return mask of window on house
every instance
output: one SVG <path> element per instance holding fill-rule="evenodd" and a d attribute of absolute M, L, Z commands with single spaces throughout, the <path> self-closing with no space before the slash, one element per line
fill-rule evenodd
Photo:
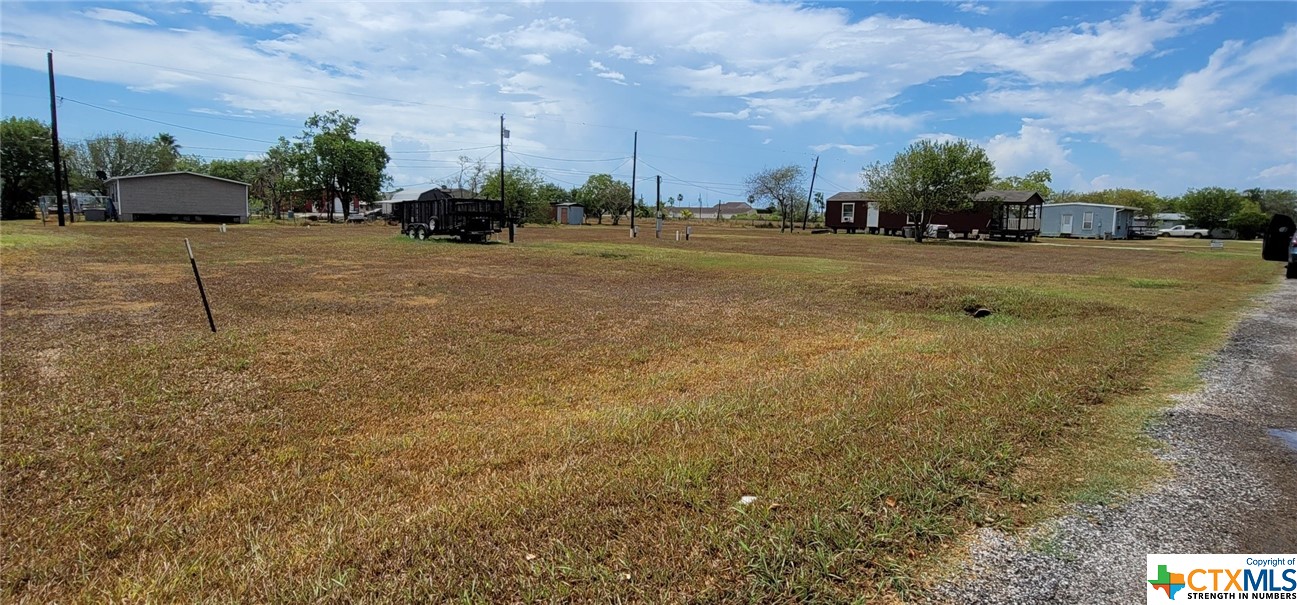
<path fill-rule="evenodd" d="M 1087 231 L 1093 229 L 1094 223 L 1094 212 L 1086 212 L 1083 214 L 1082 229 Z"/>
<path fill-rule="evenodd" d="M 854 223 L 854 215 L 855 203 L 844 203 L 842 206 L 842 214 L 841 221 L 844 223 Z"/>

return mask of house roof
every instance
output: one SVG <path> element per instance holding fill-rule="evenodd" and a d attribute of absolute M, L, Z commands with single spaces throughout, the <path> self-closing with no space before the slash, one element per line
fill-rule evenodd
<path fill-rule="evenodd" d="M 1061 203 L 1047 204 L 1051 207 L 1072 206 L 1078 206 L 1102 208 L 1113 208 L 1121 210 L 1126 210 L 1139 211 L 1139 208 L 1117 205 L 1104 204 L 1085 202 L 1065 202 Z"/>
<path fill-rule="evenodd" d="M 1029 190 L 988 190 L 977 194 L 974 199 L 978 201 L 994 200 L 1012 203 L 1024 203 L 1040 197 L 1037 192 Z M 835 194 L 827 199 L 828 201 L 865 202 L 872 202 L 879 201 L 877 197 L 871 194 L 858 191 L 849 191 Z"/>
<path fill-rule="evenodd" d="M 179 175 L 189 175 L 246 186 L 250 184 L 239 181 L 209 175 L 186 171 L 173 171 L 175 172 L 154 173 L 148 174 L 134 175 L 118 176 L 107 179 L 104 183 L 120 180 Z"/>
<path fill-rule="evenodd" d="M 829 197 L 827 201 L 855 201 L 859 202 L 878 201 L 877 198 L 865 193 L 858 191 L 850 191 L 846 192 L 840 192 Z"/>
<path fill-rule="evenodd" d="M 1157 213 L 1152 216 L 1157 220 L 1180 221 L 1188 220 L 1187 216 L 1181 213 Z"/>
<path fill-rule="evenodd" d="M 978 201 L 996 200 L 1004 202 L 1015 203 L 1023 203 L 1032 201 L 1032 198 L 1040 198 L 1039 192 L 1031 190 L 988 190 L 975 195 L 974 199 Z M 1043 203 L 1043 198 L 1039 200 Z"/>
<path fill-rule="evenodd" d="M 741 213 L 751 211 L 753 207 L 746 202 L 740 201 L 735 201 L 731 202 L 725 202 L 717 205 L 713 209 L 722 211 L 723 212 L 730 212 Z"/>

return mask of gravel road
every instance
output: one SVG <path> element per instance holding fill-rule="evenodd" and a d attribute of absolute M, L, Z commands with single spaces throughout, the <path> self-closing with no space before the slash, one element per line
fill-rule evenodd
<path fill-rule="evenodd" d="M 1276 291 L 1260 299 L 1260 306 L 1242 319 L 1227 343 L 1204 368 L 1202 390 L 1180 396 L 1151 433 L 1168 444 L 1163 457 L 1173 465 L 1173 479 L 1116 507 L 1076 506 L 1070 514 L 1013 535 L 985 528 L 973 540 L 963 574 L 933 588 L 927 598 L 935 603 L 1145 603 L 1145 555 L 1149 553 L 1297 553 L 1297 280 L 1288 280 Z M 1032 540 L 1049 548 L 1031 547 Z"/>

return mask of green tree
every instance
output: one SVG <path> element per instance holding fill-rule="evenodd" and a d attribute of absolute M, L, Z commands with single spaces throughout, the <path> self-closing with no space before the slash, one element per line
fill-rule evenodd
<path fill-rule="evenodd" d="M 800 217 L 805 207 L 804 186 L 805 172 L 799 165 L 787 165 L 780 167 L 761 171 L 748 176 L 745 180 L 745 188 L 750 200 L 765 200 L 777 207 L 781 217 L 781 233 L 787 228 L 792 229 L 796 217 Z"/>
<path fill-rule="evenodd" d="M 1180 203 L 1181 210 L 1188 218 L 1191 224 L 1198 228 L 1210 230 L 1224 226 L 1231 217 L 1243 208 L 1244 196 L 1235 190 L 1216 187 L 1209 187 L 1200 189 L 1191 189 L 1182 196 Z"/>
<path fill-rule="evenodd" d="M 214 159 L 205 166 L 205 173 L 217 177 L 247 183 L 251 183 L 260 167 L 260 161 L 249 159 Z"/>
<path fill-rule="evenodd" d="M 631 191 L 629 185 L 606 174 L 596 174 L 590 176 L 578 191 L 579 200 L 588 210 L 592 209 L 601 225 L 603 214 L 608 213 L 612 215 L 612 225 L 618 225 L 621 218 L 631 207 Z"/>
<path fill-rule="evenodd" d="M 333 110 L 323 115 L 315 114 L 306 120 L 304 132 L 298 138 L 293 155 L 297 160 L 294 168 L 301 183 L 308 188 L 323 190 L 326 200 L 344 199 L 344 220 L 347 207 L 352 199 L 374 200 L 380 197 L 382 188 L 390 181 L 384 171 L 390 158 L 383 146 L 377 142 L 355 139 L 358 118 Z M 328 203 L 328 219 L 333 222 L 334 204 Z"/>
<path fill-rule="evenodd" d="M 1297 217 L 1297 190 L 1273 189 L 1261 189 L 1253 188 L 1245 191 L 1244 195 L 1250 200 L 1258 204 L 1261 211 L 1268 214 L 1284 214 L 1290 216 Z"/>
<path fill-rule="evenodd" d="M 119 132 L 91 138 L 71 146 L 67 158 L 71 175 L 70 179 L 73 189 L 84 189 L 105 190 L 104 181 L 97 176 L 102 171 L 108 178 L 170 171 L 175 168 L 175 158 L 171 158 L 170 165 L 160 150 L 158 139 L 149 139 Z"/>
<path fill-rule="evenodd" d="M 506 169 L 504 184 L 506 210 L 518 223 L 541 223 L 549 221 L 547 201 L 542 201 L 540 195 L 541 187 L 547 183 L 534 168 L 515 166 Z M 486 199 L 500 199 L 500 172 L 492 172 L 484 181 L 480 194 Z"/>
<path fill-rule="evenodd" d="M 1013 176 L 997 178 L 992 182 L 990 189 L 1003 190 L 1036 191 L 1044 199 L 1050 199 L 1054 192 L 1048 185 L 1052 180 L 1052 173 L 1047 169 L 1028 172 L 1026 176 Z"/>
<path fill-rule="evenodd" d="M 164 132 L 158 134 L 153 141 L 154 146 L 154 150 L 157 155 L 157 170 L 160 172 L 167 172 L 176 171 L 178 162 L 182 156 L 181 152 L 181 148 L 174 136 Z"/>
<path fill-rule="evenodd" d="M 55 194 L 53 171 L 51 135 L 49 127 L 38 119 L 10 117 L 0 123 L 0 219 L 32 218 L 35 207 L 35 203 L 39 196 Z"/>
<path fill-rule="evenodd" d="M 892 212 L 904 212 L 912 218 L 916 226 L 915 241 L 920 243 L 933 216 L 938 213 L 959 211 L 973 208 L 974 196 L 989 187 L 993 180 L 994 166 L 983 149 L 967 141 L 940 142 L 921 140 L 902 150 L 888 165 L 877 162 L 863 169 L 862 180 L 866 191 L 877 197 L 882 210 Z"/>
<path fill-rule="evenodd" d="M 1235 230 L 1239 239 L 1252 240 L 1265 231 L 1270 219 L 1270 214 L 1265 212 L 1257 202 L 1245 199 L 1241 207 L 1228 221 L 1229 228 Z"/>
<path fill-rule="evenodd" d="M 299 163 L 293 144 L 281 136 L 276 145 L 267 150 L 265 158 L 261 162 L 254 177 L 253 186 L 276 220 L 282 217 L 282 213 L 294 190 L 299 188 L 296 167 Z"/>
<path fill-rule="evenodd" d="M 1116 188 L 1080 194 L 1078 201 L 1123 206 L 1136 208 L 1138 218 L 1151 219 L 1153 215 L 1165 211 L 1168 203 L 1155 192 L 1148 190 L 1139 190 L 1120 188 Z"/>

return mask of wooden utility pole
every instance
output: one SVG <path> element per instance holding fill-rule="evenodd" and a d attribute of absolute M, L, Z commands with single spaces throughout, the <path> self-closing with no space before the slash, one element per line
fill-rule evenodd
<path fill-rule="evenodd" d="M 819 157 L 817 156 L 815 160 L 810 187 L 810 191 L 808 193 L 808 202 L 804 213 L 803 230 L 805 231 L 807 227 L 807 223 L 809 215 L 809 211 L 812 201 L 814 189 L 814 185 L 818 167 L 818 161 Z"/>
<path fill-rule="evenodd" d="M 69 223 L 75 223 L 75 210 L 73 207 L 73 203 L 72 189 L 70 183 L 70 172 L 67 165 L 66 160 L 62 160 L 62 170 L 64 182 L 61 184 L 62 190 L 67 192 L 68 196 L 68 214 L 67 218 Z"/>
<path fill-rule="evenodd" d="M 635 215 L 636 213 L 635 198 L 637 171 L 637 144 L 638 134 L 635 130 L 633 146 L 632 169 L 631 198 L 630 225 L 633 233 L 635 227 Z"/>
<path fill-rule="evenodd" d="M 656 181 L 656 204 L 658 217 L 660 218 L 662 213 L 661 186 L 661 176 L 657 174 Z"/>
<path fill-rule="evenodd" d="M 47 55 L 49 82 L 51 115 L 52 153 L 54 168 L 54 176 L 58 224 L 61 227 L 65 226 L 65 214 L 63 208 L 63 197 L 62 193 L 63 179 L 62 162 L 61 164 L 57 119 L 57 106 L 52 51 L 48 51 Z"/>

